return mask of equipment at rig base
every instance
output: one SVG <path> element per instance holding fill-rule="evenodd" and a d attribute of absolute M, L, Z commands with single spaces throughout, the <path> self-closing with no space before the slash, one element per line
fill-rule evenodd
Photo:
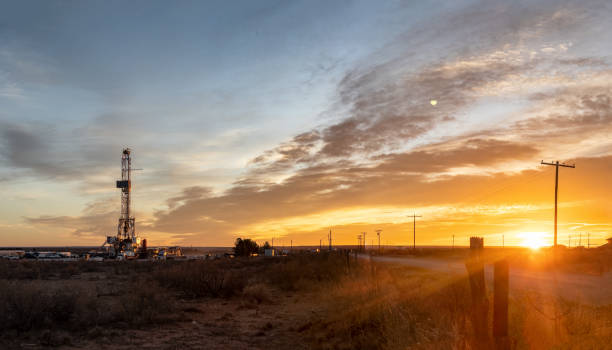
<path fill-rule="evenodd" d="M 103 246 L 106 246 L 109 258 L 128 259 L 146 256 L 146 240 L 143 240 L 142 249 L 138 249 L 141 245 L 141 238 L 136 236 L 135 229 L 135 219 L 131 214 L 130 208 L 131 204 L 131 173 L 133 169 L 131 167 L 131 149 L 125 148 L 122 153 L 121 164 L 121 180 L 116 180 L 116 187 L 121 189 L 121 213 L 118 221 L 117 236 L 107 236 L 106 241 Z"/>

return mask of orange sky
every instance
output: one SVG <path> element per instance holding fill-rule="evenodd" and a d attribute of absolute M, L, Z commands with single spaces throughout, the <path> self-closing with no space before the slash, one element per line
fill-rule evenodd
<path fill-rule="evenodd" d="M 176 31 L 167 42 L 145 29 L 152 23 L 139 23 L 132 36 L 112 36 L 79 26 L 79 8 L 59 17 L 41 13 L 57 47 L 35 28 L 14 20 L 13 40 L 0 50 L 0 134 L 0 236 L 1 246 L 74 245 L 101 245 L 107 235 L 114 235 L 121 202 L 113 183 L 120 175 L 120 149 L 131 146 L 135 166 L 144 169 L 133 176 L 133 201 L 138 233 L 153 245 L 230 246 L 237 236 L 304 246 L 325 243 L 330 227 L 336 244 L 356 244 L 359 232 L 367 232 L 368 244 L 375 238 L 375 229 L 382 229 L 382 244 L 403 245 L 412 244 L 412 212 L 423 217 L 417 219 L 417 245 L 439 245 L 466 245 L 470 235 L 485 236 L 485 244 L 506 245 L 553 244 L 554 167 L 540 165 L 540 160 L 576 163 L 576 169 L 560 168 L 559 215 L 559 243 L 567 245 L 570 235 L 598 245 L 611 236 L 612 100 L 612 43 L 601 39 L 610 33 L 609 8 L 585 1 L 540 1 L 526 5 L 460 2 L 429 9 L 416 4 L 376 5 L 372 2 L 358 2 L 348 9 L 331 6 L 323 18 L 315 4 L 303 3 L 298 8 L 228 9 L 222 12 L 241 26 L 201 27 L 203 21 L 176 23 L 162 11 L 147 14 Z M 202 42 L 202 50 L 194 49 L 193 27 L 217 40 Z M 285 15 L 298 11 L 300 20 L 288 27 Z M 125 52 L 120 61 L 99 58 L 111 52 Z M 75 52 L 77 61 L 66 67 L 66 62 L 65 52 Z M 128 8 L 118 18 L 133 19 Z M 185 15 L 197 10 L 181 8 Z M 89 10 L 84 16 L 99 16 Z"/>

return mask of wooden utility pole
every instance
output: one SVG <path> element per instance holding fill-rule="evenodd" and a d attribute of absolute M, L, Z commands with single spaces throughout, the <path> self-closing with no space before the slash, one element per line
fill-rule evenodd
<path fill-rule="evenodd" d="M 558 188 L 558 182 L 559 166 L 564 167 L 571 168 L 575 168 L 575 164 L 573 165 L 563 164 L 565 163 L 561 163 L 558 161 L 553 162 L 555 163 L 549 163 L 542 160 L 541 163 L 543 165 L 550 165 L 555 166 L 556 170 L 555 171 L 555 204 L 554 227 L 554 246 L 556 249 L 557 245 L 557 210 Z"/>
<path fill-rule="evenodd" d="M 330 228 L 329 233 L 329 251 L 332 251 L 332 233 Z"/>
<path fill-rule="evenodd" d="M 416 217 L 423 217 L 421 216 L 417 216 L 414 212 L 413 215 L 408 215 L 408 217 L 412 217 L 413 219 L 413 251 L 417 250 L 416 249 Z"/>
<path fill-rule="evenodd" d="M 380 255 L 381 249 L 381 243 L 380 239 L 381 239 L 380 235 L 382 231 L 381 229 L 377 229 L 376 231 L 378 238 L 378 250 Z"/>
<path fill-rule="evenodd" d="M 362 236 L 363 242 L 362 240 L 363 244 L 363 249 L 365 253 L 366 250 L 366 236 L 367 232 L 362 232 Z"/>

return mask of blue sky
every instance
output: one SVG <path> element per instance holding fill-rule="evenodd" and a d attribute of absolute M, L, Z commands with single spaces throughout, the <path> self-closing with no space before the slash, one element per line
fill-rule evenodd
<path fill-rule="evenodd" d="M 533 132 L 518 124 L 526 119 L 545 120 L 556 106 L 553 99 L 572 94 L 570 88 L 597 97 L 591 90 L 608 89 L 611 42 L 601 39 L 610 31 L 610 4 L 604 1 L 430 1 L 179 1 L 6 1 L 0 14 L 0 192 L 10 200 L 0 205 L 0 245 L 100 243 L 106 231 L 112 235 L 119 197 L 112 185 L 119 172 L 121 148 L 132 147 L 135 165 L 145 169 L 136 176 L 134 191 L 137 220 L 159 242 L 225 244 L 241 233 L 262 237 L 259 227 L 274 220 L 280 235 L 290 237 L 292 229 L 316 243 L 318 238 L 287 223 L 328 211 L 349 212 L 356 208 L 339 202 L 335 208 L 288 210 L 293 200 L 281 199 L 279 215 L 243 216 L 231 224 L 201 201 L 212 200 L 218 205 L 236 203 L 235 192 L 272 193 L 281 185 L 307 202 L 313 193 L 302 193 L 293 183 L 304 174 L 338 172 L 344 177 L 356 168 L 373 167 L 386 157 L 432 148 L 444 150 L 463 144 L 471 137 L 530 145 L 534 142 Z M 584 145 L 584 137 L 564 141 L 570 150 L 539 146 L 532 156 L 604 157 L 609 131 L 606 127 L 581 131 L 584 125 L 573 125 L 568 130 L 587 133 L 593 144 Z M 481 166 L 451 166 L 443 163 L 435 174 L 421 174 L 426 179 L 445 177 L 451 170 L 463 174 L 504 174 L 495 161 Z M 376 200 L 358 204 L 362 207 L 396 206 L 398 210 L 426 205 L 420 202 L 382 203 Z M 343 180 L 320 190 L 322 196 L 347 190 L 353 185 Z M 518 160 L 511 165 L 514 172 L 534 168 Z M 192 228 L 174 226 L 174 217 L 191 222 Z M 566 98 L 567 104 L 559 114 L 576 105 Z M 336 218 L 348 225 L 357 223 L 342 217 Z M 428 103 L 432 98 L 441 101 L 435 108 Z"/>

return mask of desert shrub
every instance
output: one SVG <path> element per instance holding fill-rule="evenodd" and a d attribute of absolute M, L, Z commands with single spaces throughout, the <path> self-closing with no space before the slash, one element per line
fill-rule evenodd
<path fill-rule="evenodd" d="M 270 303 L 272 299 L 271 293 L 269 289 L 265 284 L 261 283 L 251 284 L 246 286 L 243 291 L 242 295 L 243 299 L 246 303 L 254 305 L 258 305 L 264 303 Z"/>
<path fill-rule="evenodd" d="M 70 279 L 73 275 L 77 275 L 84 272 L 99 272 L 104 270 L 109 263 L 104 263 L 78 260 L 69 262 L 53 261 L 40 261 L 32 260 L 12 261 L 0 260 L 0 279 L 11 280 L 23 280 L 46 279 L 58 278 L 63 279 Z"/>
<path fill-rule="evenodd" d="M 46 290 L 36 285 L 29 283 L 2 282 L 0 285 L 0 330 L 14 330 L 23 331 L 56 325 L 63 326 L 70 324 L 77 309 L 77 295 L 74 291 L 64 290 Z"/>
<path fill-rule="evenodd" d="M 133 325 L 154 323 L 168 319 L 175 307 L 170 297 L 162 290 L 158 286 L 155 282 L 138 281 L 132 285 L 128 292 L 120 296 L 118 313 L 115 318 Z"/>
<path fill-rule="evenodd" d="M 337 281 L 348 273 L 347 258 L 345 252 L 326 252 L 319 254 L 305 254 L 286 257 L 282 257 L 272 260 L 274 263 L 267 267 L 265 271 L 265 276 L 269 282 L 283 290 L 288 290 L 293 291 L 307 288 L 324 283 Z M 354 267 L 358 267 L 355 262 Z"/>
<path fill-rule="evenodd" d="M 153 281 L 147 282 L 131 282 L 124 286 L 125 293 L 115 298 L 99 298 L 94 291 L 81 288 L 50 287 L 39 282 L 11 281 L 0 281 L 0 332 L 7 331 L 25 332 L 30 330 L 49 329 L 75 331 L 86 330 L 92 327 L 122 322 L 128 326 L 167 321 L 175 307 L 170 296 Z"/>
<path fill-rule="evenodd" d="M 181 292 L 186 296 L 196 298 L 209 296 L 210 297 L 228 297 L 240 294 L 246 285 L 248 278 L 248 273 L 245 269 L 236 268 L 232 269 L 219 263 L 210 261 L 188 261 L 172 264 L 168 264 L 161 267 L 153 274 L 155 279 L 163 286 L 177 290 Z"/>

